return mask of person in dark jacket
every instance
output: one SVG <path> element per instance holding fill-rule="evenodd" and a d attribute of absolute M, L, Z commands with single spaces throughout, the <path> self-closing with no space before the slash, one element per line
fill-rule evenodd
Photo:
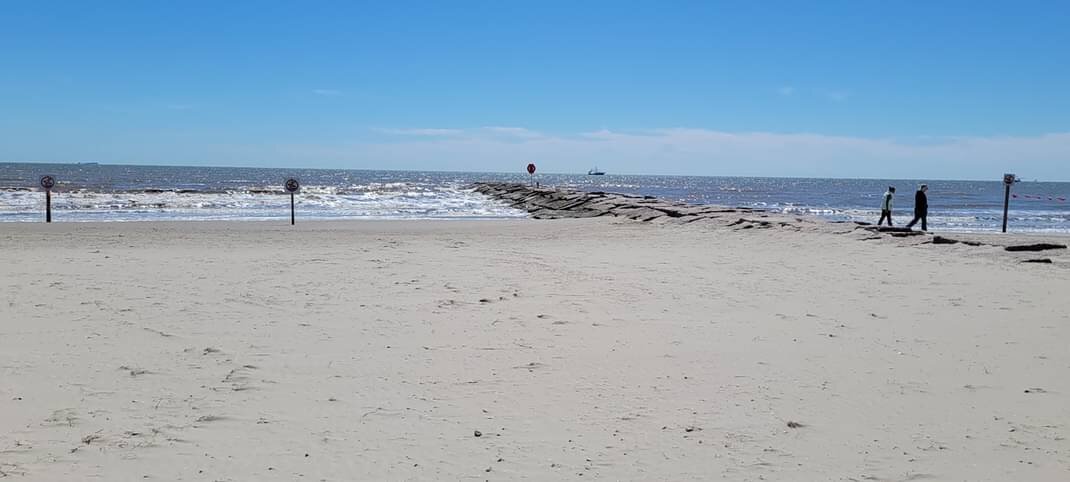
<path fill-rule="evenodd" d="M 914 219 L 905 226 L 908 228 L 912 228 L 914 224 L 921 220 L 922 231 L 927 231 L 927 219 L 928 205 L 926 191 L 927 193 L 928 188 L 926 184 L 922 184 L 919 188 L 915 195 L 914 214 Z"/>

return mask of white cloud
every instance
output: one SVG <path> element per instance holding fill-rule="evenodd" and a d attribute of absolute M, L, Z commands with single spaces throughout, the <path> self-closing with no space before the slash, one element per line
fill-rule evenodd
<path fill-rule="evenodd" d="M 479 138 L 496 139 L 502 141 L 524 141 L 544 137 L 542 133 L 521 127 L 487 126 L 478 128 L 466 129 L 440 128 L 373 128 L 374 132 L 396 136 L 433 137 L 451 137 L 464 136 L 472 138 Z"/>
<path fill-rule="evenodd" d="M 491 126 L 480 128 L 484 131 L 490 133 L 508 137 L 527 138 L 533 138 L 542 137 L 541 133 L 522 127 L 510 127 Z"/>
<path fill-rule="evenodd" d="M 458 129 L 430 128 L 408 128 L 404 129 L 392 128 L 375 128 L 374 131 L 384 134 L 403 136 L 424 136 L 428 137 L 447 136 L 459 135 L 465 131 Z"/>
<path fill-rule="evenodd" d="M 311 93 L 322 96 L 337 96 L 341 95 L 341 91 L 330 89 L 314 89 Z"/>
<path fill-rule="evenodd" d="M 791 86 L 783 86 L 779 88 L 778 87 L 777 92 L 782 96 L 792 96 L 796 91 L 795 87 Z"/>
<path fill-rule="evenodd" d="M 328 167 L 464 170 L 475 171 L 511 171 L 521 169 L 531 159 L 539 164 L 540 172 L 584 172 L 594 164 L 613 173 L 770 176 L 956 179 L 999 179 L 1003 172 L 1015 172 L 1027 178 L 1070 180 L 1070 132 L 1018 137 L 871 138 L 802 133 L 730 132 L 693 128 L 667 128 L 623 132 L 605 129 L 564 135 L 551 135 L 523 128 L 524 137 L 503 136 L 498 129 L 476 128 L 472 129 L 381 129 L 377 132 L 410 137 L 336 145 L 292 144 L 281 146 L 248 146 L 259 159 L 277 158 Z"/>
<path fill-rule="evenodd" d="M 830 91 L 825 93 L 826 98 L 835 102 L 845 102 L 850 99 L 853 95 L 852 93 L 843 91 Z"/>

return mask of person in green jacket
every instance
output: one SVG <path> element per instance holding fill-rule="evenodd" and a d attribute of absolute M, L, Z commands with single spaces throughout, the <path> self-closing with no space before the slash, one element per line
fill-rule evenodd
<path fill-rule="evenodd" d="M 894 194 L 896 190 L 894 186 L 890 186 L 883 196 L 881 207 L 881 216 L 877 226 L 880 226 L 886 218 L 889 226 L 893 226 L 892 221 L 892 207 Z"/>

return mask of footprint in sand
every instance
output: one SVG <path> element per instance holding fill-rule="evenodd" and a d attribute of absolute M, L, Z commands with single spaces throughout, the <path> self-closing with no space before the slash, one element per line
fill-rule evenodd
<path fill-rule="evenodd" d="M 258 368 L 253 365 L 244 365 L 232 369 L 222 378 L 221 382 L 227 386 L 222 388 L 232 391 L 242 391 L 251 390 L 255 388 L 252 384 L 251 372 Z"/>
<path fill-rule="evenodd" d="M 12 463 L 4 462 L 0 462 L 0 478 L 5 478 L 9 476 L 26 476 L 26 471 L 22 469 L 19 465 Z"/>
<path fill-rule="evenodd" d="M 129 367 L 124 365 L 119 367 L 119 370 L 123 371 L 128 372 L 131 377 L 137 377 L 142 375 L 151 374 L 152 372 L 146 369 L 139 368 L 135 367 Z"/>
<path fill-rule="evenodd" d="M 62 426 L 64 425 L 73 427 L 78 420 L 78 412 L 73 408 L 66 408 L 53 411 L 51 415 L 45 419 L 42 425 L 58 426 Z"/>

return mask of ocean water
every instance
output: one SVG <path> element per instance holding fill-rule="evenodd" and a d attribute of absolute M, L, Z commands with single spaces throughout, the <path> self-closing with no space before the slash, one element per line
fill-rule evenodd
<path fill-rule="evenodd" d="M 475 193 L 466 187 L 477 181 L 529 181 L 526 174 L 345 170 L 0 163 L 0 221 L 42 221 L 45 194 L 36 186 L 41 175 L 54 175 L 58 181 L 53 193 L 53 217 L 56 222 L 87 221 L 196 220 L 285 220 L 289 214 L 289 197 L 281 187 L 287 177 L 299 178 L 303 187 L 296 200 L 300 219 L 485 219 L 526 217 L 524 213 Z M 538 174 L 535 179 L 543 185 L 654 196 L 688 203 L 755 207 L 783 213 L 816 215 L 834 220 L 877 221 L 881 197 L 889 184 L 898 187 L 895 202 L 896 224 L 905 224 L 911 217 L 915 186 L 925 181 L 929 185 L 930 229 L 942 231 L 998 231 L 1002 218 L 1003 186 L 997 174 L 992 181 L 954 181 L 776 178 Z M 1070 182 L 1022 182 L 1013 186 L 1009 228 L 1019 232 L 1070 232 Z"/>

